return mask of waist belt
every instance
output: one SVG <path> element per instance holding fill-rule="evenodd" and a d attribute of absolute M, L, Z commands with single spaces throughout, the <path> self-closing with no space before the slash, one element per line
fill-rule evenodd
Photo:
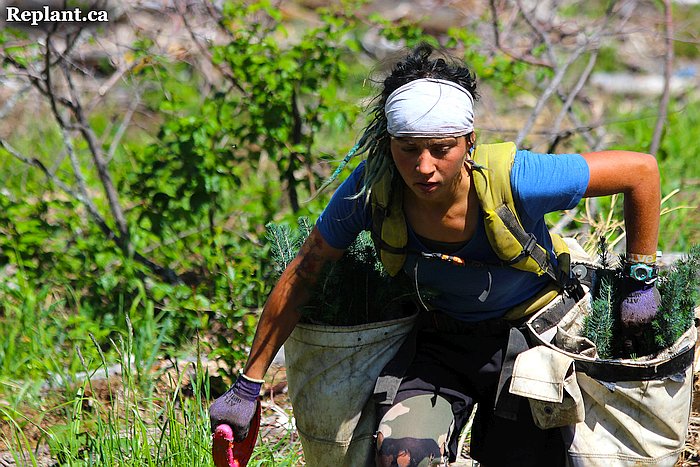
<path fill-rule="evenodd" d="M 374 393 L 375 401 L 381 405 L 391 405 L 398 391 L 399 386 L 416 353 L 417 343 L 417 336 L 419 332 L 433 332 L 447 335 L 482 336 L 505 334 L 513 327 L 514 323 L 521 324 L 524 320 L 514 322 L 504 319 L 492 319 L 476 322 L 463 322 L 438 311 L 423 311 L 419 316 L 413 329 L 399 349 L 396 355 L 385 367 L 380 374 L 375 385 Z"/>
<path fill-rule="evenodd" d="M 512 325 L 512 323 L 502 318 L 491 319 L 474 322 L 466 322 L 459 320 L 439 311 L 428 311 L 422 313 L 419 317 L 417 324 L 422 331 L 427 332 L 439 332 L 445 334 L 472 335 L 472 334 L 483 335 L 495 335 L 506 332 Z"/>

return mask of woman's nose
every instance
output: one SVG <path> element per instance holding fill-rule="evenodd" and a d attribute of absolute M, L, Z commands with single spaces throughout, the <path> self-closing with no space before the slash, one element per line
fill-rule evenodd
<path fill-rule="evenodd" d="M 416 164 L 416 171 L 422 174 L 429 174 L 433 172 L 435 168 L 433 158 L 428 149 L 424 149 L 419 155 Z"/>

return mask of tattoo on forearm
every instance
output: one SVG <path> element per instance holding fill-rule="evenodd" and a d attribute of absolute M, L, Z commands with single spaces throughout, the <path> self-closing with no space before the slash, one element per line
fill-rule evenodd
<path fill-rule="evenodd" d="M 322 245 L 321 239 L 312 236 L 308 240 L 302 247 L 301 252 L 302 257 L 294 272 L 297 275 L 304 280 L 309 281 L 313 281 L 318 273 L 323 264 L 323 260 L 319 252 Z"/>

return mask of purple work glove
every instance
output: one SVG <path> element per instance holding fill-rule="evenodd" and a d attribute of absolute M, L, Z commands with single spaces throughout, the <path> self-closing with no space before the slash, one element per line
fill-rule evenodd
<path fill-rule="evenodd" d="M 254 416 L 258 397 L 262 386 L 262 381 L 253 380 L 241 374 L 231 388 L 224 394 L 213 402 L 209 410 L 211 426 L 213 432 L 218 425 L 225 424 L 231 426 L 235 440 L 239 441 L 243 440 L 247 437 L 252 418 Z"/>
<path fill-rule="evenodd" d="M 644 355 L 651 351 L 650 344 L 652 337 L 646 334 L 653 332 L 651 323 L 658 312 L 661 298 L 657 288 L 654 283 L 647 283 L 628 278 L 622 283 L 626 294 L 620 305 L 620 314 L 625 350 L 630 357 Z"/>
<path fill-rule="evenodd" d="M 633 327 L 648 324 L 653 320 L 658 311 L 660 303 L 660 295 L 654 283 L 649 284 L 632 279 L 625 279 L 626 296 L 622 301 L 620 307 L 620 316 L 623 326 L 628 327 Z"/>

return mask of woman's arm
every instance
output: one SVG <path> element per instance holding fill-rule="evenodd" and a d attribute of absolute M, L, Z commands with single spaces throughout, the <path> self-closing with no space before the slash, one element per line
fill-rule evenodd
<path fill-rule="evenodd" d="M 312 231 L 297 255 L 287 267 L 268 298 L 259 321 L 247 364 L 244 369 L 244 374 L 250 378 L 257 379 L 262 379 L 277 352 L 294 328 L 300 317 L 299 308 L 306 303 L 324 265 L 329 261 L 337 261 L 342 255 L 344 251 L 330 246 L 324 239 L 316 227 Z"/>
<path fill-rule="evenodd" d="M 658 166 L 654 157 L 648 154 L 626 151 L 602 151 L 582 154 L 588 164 L 590 172 L 589 184 L 584 197 L 602 196 L 620 193 L 624 193 L 624 217 L 627 236 L 627 253 L 640 256 L 635 261 L 652 263 L 655 259 L 658 240 L 660 208 L 660 184 Z M 646 260 L 641 259 L 646 256 Z"/>

